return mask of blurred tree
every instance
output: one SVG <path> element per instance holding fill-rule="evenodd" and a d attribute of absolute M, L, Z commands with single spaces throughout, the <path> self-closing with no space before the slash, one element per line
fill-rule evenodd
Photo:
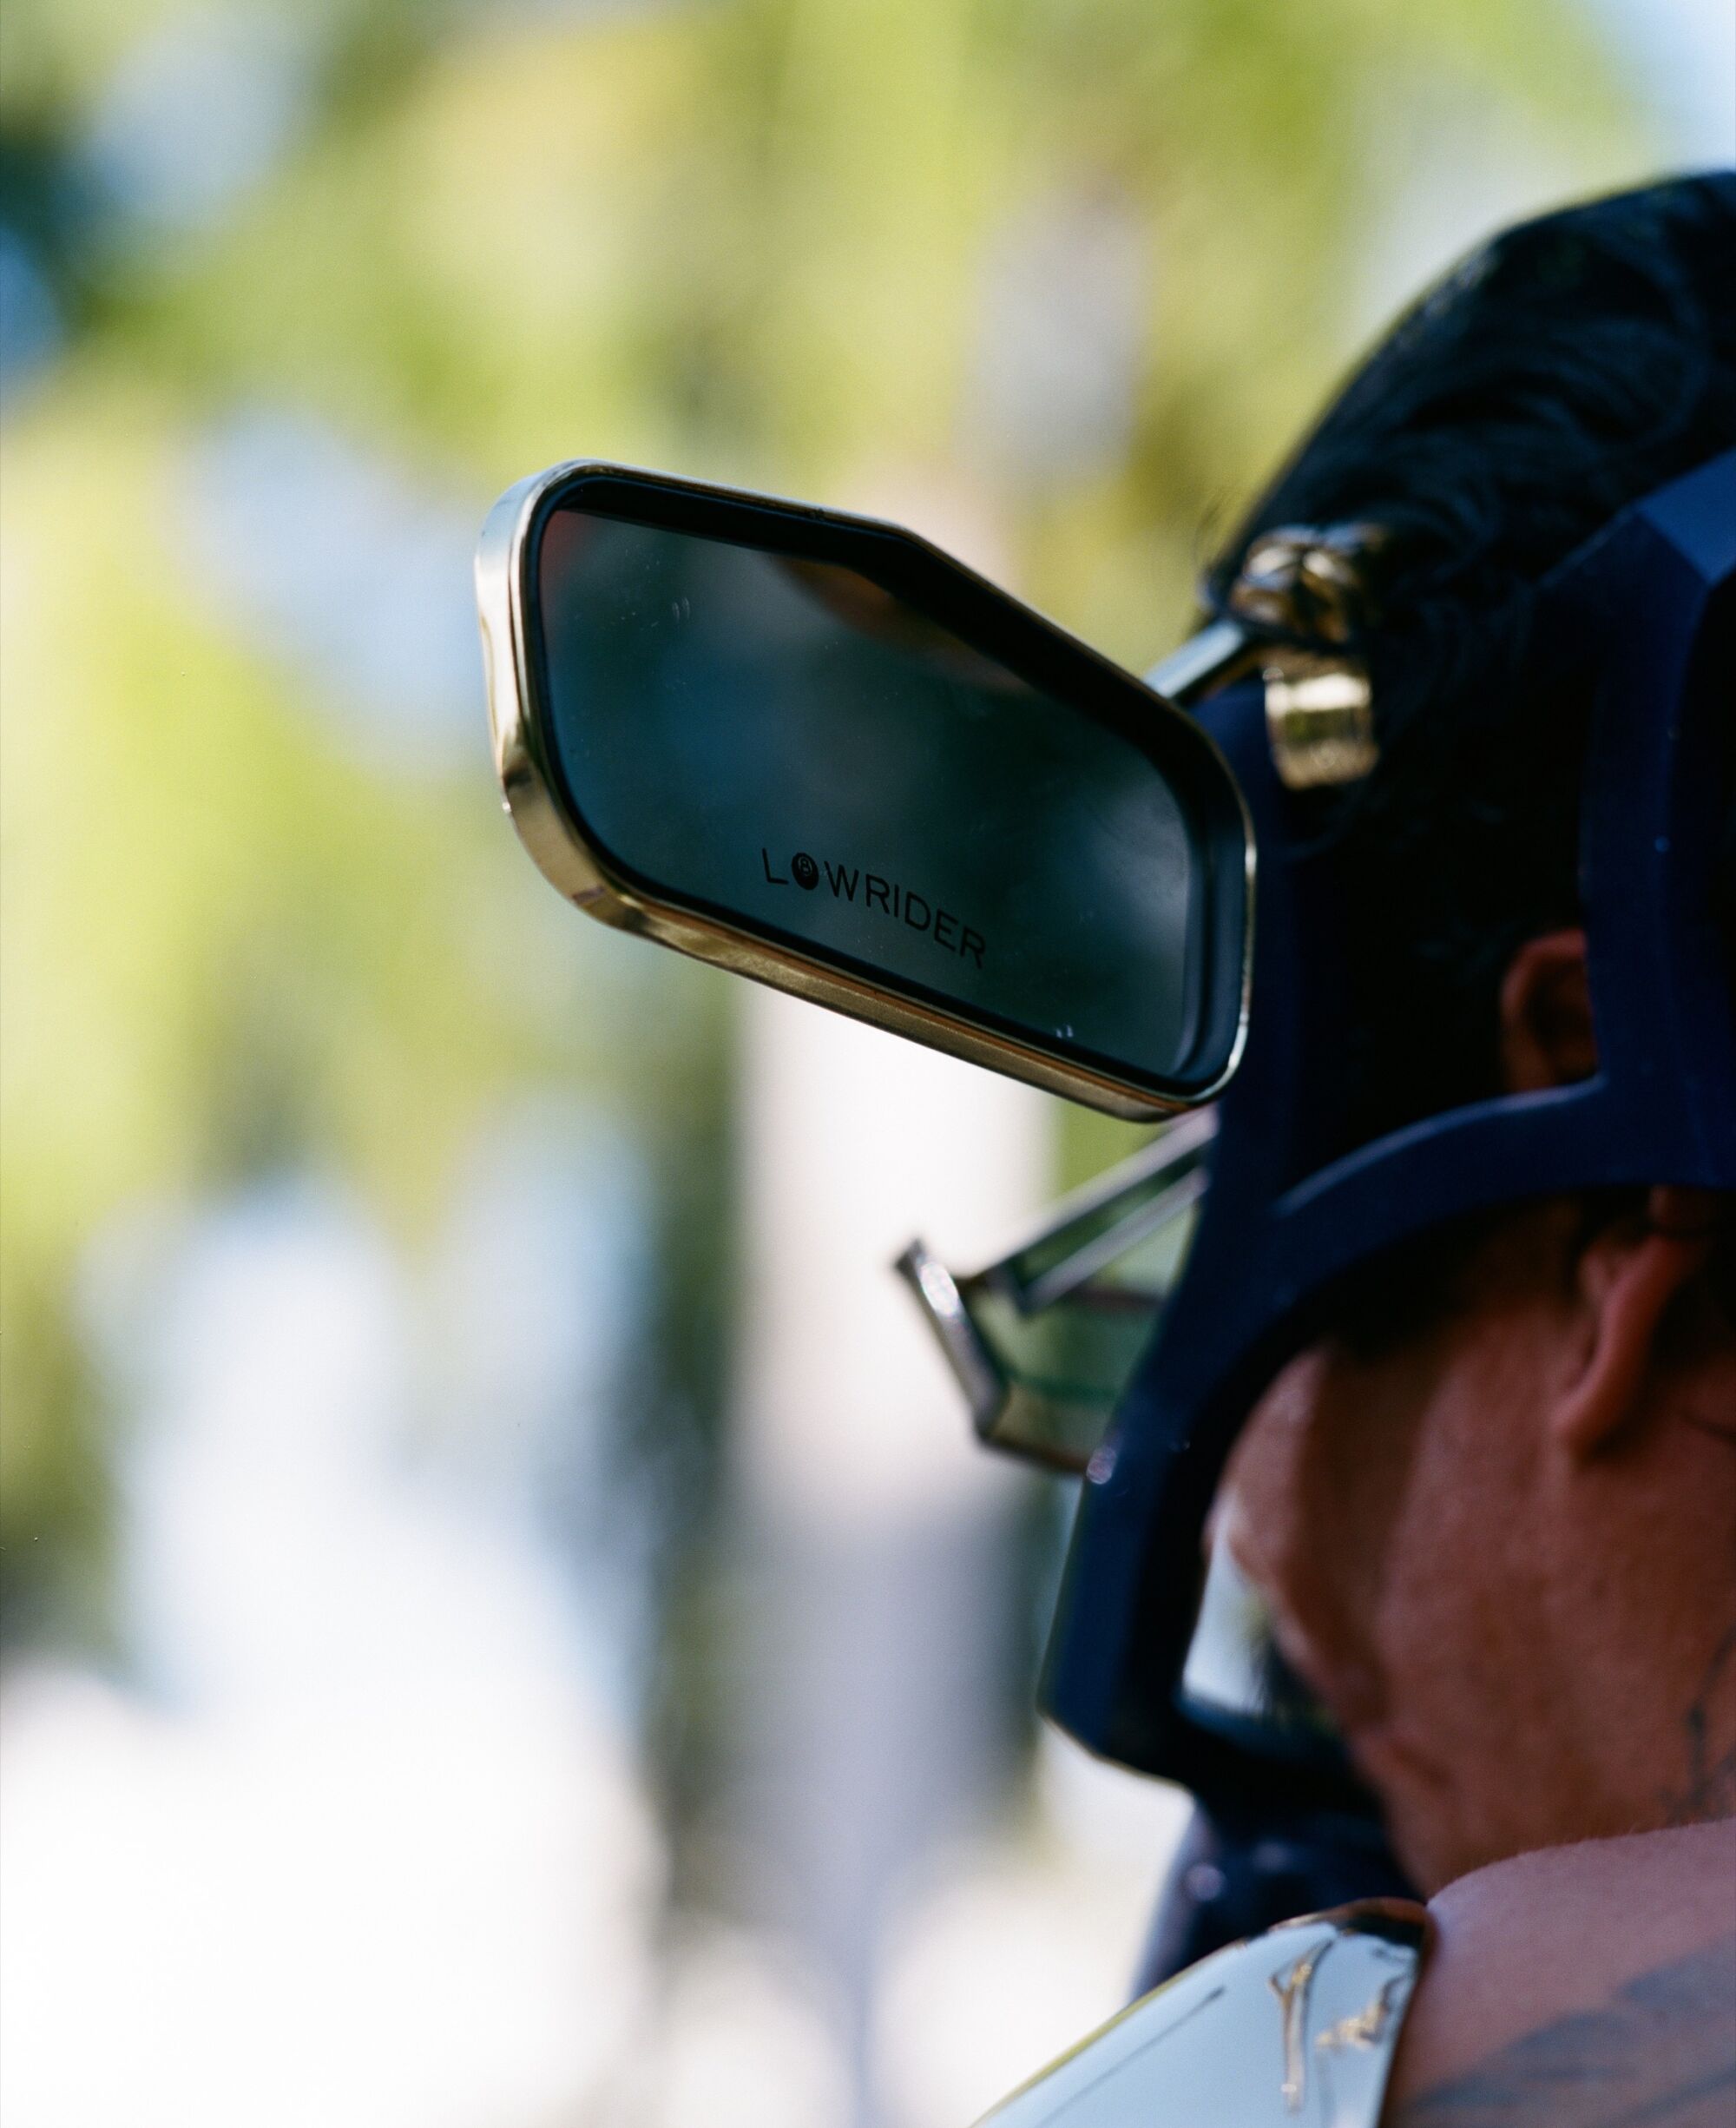
<path fill-rule="evenodd" d="M 4 656 L 4 1577 L 15 1624 L 97 1615 L 107 1446 L 76 1301 L 82 1252 L 117 1209 L 193 1194 L 289 1159 L 338 1170 L 415 1232 L 490 1104 L 526 1077 L 566 1076 L 640 1118 L 665 1150 L 670 1380 L 694 1408 L 714 1407 L 725 1296 L 722 992 L 710 977 L 567 926 L 495 817 L 480 746 L 457 751 L 408 709 L 383 748 L 340 653 L 375 613 L 420 505 L 385 511 L 341 594 L 319 575 L 319 498 L 264 483 L 216 542 L 197 471 L 233 423 L 284 415 L 358 464 L 330 506 L 332 550 L 390 472 L 472 522 L 510 478 L 575 452 L 638 459 L 845 502 L 900 503 L 1116 656 L 1154 656 L 1181 629 L 1200 525 L 1259 478 L 1373 317 L 1358 264 L 1418 169 L 1438 185 L 1442 155 L 1511 159 L 1532 199 L 1641 175 L 1647 147 L 1582 15 L 1563 1 L 1454 0 L 1397 10 L 1370 0 L 710 0 L 710 4 L 562 8 L 360 0 L 190 10 L 167 0 L 12 0 L 0 85 L 1 267 L 41 328 L 18 342 L 5 425 Z M 467 605 L 462 556 L 455 553 L 424 620 Z M 1077 1123 L 1069 1163 L 1097 1164 L 1120 1134 Z"/>

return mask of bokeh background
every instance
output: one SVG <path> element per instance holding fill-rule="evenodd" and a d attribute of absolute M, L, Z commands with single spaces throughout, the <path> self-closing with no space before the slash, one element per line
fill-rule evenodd
<path fill-rule="evenodd" d="M 3 1668 L 0 1675 L 0 2108 L 10 2128 L 950 2128 L 1117 2005 L 1182 1803 L 1036 1733 L 1029 1700 L 1069 1499 L 980 1459 L 886 1261 L 916 1231 L 968 1266 L 1057 1190 L 1132 1148 L 1132 1133 L 583 924 L 534 874 L 500 815 L 488 763 L 468 570 L 477 525 L 509 481 L 563 456 L 609 455 L 905 519 L 1136 667 L 1178 640 L 1199 552 L 1386 314 L 1499 219 L 1736 149 L 1736 27 L 1722 0 L 8 0 L 0 40 L 3 787 Z"/>

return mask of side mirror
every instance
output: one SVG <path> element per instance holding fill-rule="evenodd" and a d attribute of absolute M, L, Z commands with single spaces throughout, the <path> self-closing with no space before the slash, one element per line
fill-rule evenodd
<path fill-rule="evenodd" d="M 516 831 L 550 882 L 599 919 L 1113 1113 L 1141 1119 L 1211 1098 L 1234 1070 L 1245 1027 L 1253 847 L 1239 791 L 1209 738 L 1161 696 L 915 536 L 885 524 L 602 464 L 556 468 L 507 491 L 484 525 L 477 576 L 497 771 Z"/>

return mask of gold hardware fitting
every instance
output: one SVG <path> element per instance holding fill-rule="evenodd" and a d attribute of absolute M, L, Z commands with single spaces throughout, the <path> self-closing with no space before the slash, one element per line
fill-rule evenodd
<path fill-rule="evenodd" d="M 1226 601 L 1231 611 L 1258 627 L 1326 643 L 1346 644 L 1372 619 L 1375 609 L 1368 578 L 1368 563 L 1389 539 L 1384 528 L 1364 522 L 1329 527 L 1286 526 L 1261 535 L 1250 548 Z"/>
<path fill-rule="evenodd" d="M 1384 527 L 1354 522 L 1334 527 L 1283 526 L 1260 537 L 1251 548 L 1226 602 L 1232 612 L 1253 627 L 1337 645 L 1350 645 L 1373 616 L 1374 604 L 1367 578 L 1367 561 L 1388 539 Z M 1269 742 L 1280 780 L 1292 790 L 1330 787 L 1358 781 L 1371 773 L 1378 761 L 1367 670 L 1358 657 L 1275 645 L 1262 662 Z"/>
<path fill-rule="evenodd" d="M 1286 650 L 1276 654 L 1263 668 L 1268 741 L 1279 778 L 1287 788 L 1297 790 L 1349 784 L 1369 775 L 1378 761 L 1368 677 L 1363 667 L 1354 661 L 1329 659 L 1300 651 Z"/>

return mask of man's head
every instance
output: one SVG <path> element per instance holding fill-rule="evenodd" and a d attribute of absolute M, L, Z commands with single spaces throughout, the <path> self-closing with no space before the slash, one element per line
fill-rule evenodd
<path fill-rule="evenodd" d="M 1338 1715 L 1359 1767 L 1386 1804 L 1400 1856 L 1426 1886 L 1519 1849 L 1736 1808 L 1736 1205 L 1711 1193 L 1663 1188 L 1521 1202 L 1404 1247 L 1348 1280 L 1323 1334 L 1287 1363 L 1256 1404 L 1220 1497 L 1228 1541 L 1274 1602 L 1284 1649 Z M 1341 948 L 1352 1031 L 1328 1157 L 1464 1103 L 1588 1079 L 1598 1056 L 1575 873 L 1587 705 L 1539 653 L 1531 626 L 1547 572 L 1633 500 L 1736 443 L 1736 179 L 1706 179 L 1606 201 L 1508 234 L 1420 306 L 1351 386 L 1225 551 L 1211 584 L 1222 601 L 1259 535 L 1280 523 L 1382 524 L 1378 622 L 1358 647 L 1371 675 L 1380 763 L 1364 785 L 1306 800 L 1348 885 Z M 1720 889 L 1736 912 L 1736 811 Z"/>
<path fill-rule="evenodd" d="M 1499 238 L 1410 314 L 1357 375 L 1213 569 L 1207 603 L 1283 647 L 1261 681 L 1233 679 L 1198 708 L 1243 789 L 1260 853 L 1247 1050 L 1220 1109 L 1202 1204 L 1180 1279 L 1087 1472 L 1044 1683 L 1049 1711 L 1091 1749 L 1187 1783 L 1219 1822 L 1248 1826 L 1356 1810 L 1326 1736 L 1259 1650 L 1228 1562 L 1200 1594 L 1201 1531 L 1240 1517 L 1237 1548 L 1289 1614 L 1284 1634 L 1346 1717 L 1410 1862 L 1429 1879 L 1509 1846 L 1607 1828 L 1615 1815 L 1705 1808 L 1706 1770 L 1674 1749 L 1720 1644 L 1736 1527 L 1727 1498 L 1647 1415 L 1679 1400 L 1727 1397 L 1727 1328 L 1702 1296 L 1727 1289 L 1727 1252 L 1696 1230 L 1736 1207 L 1736 176 L 1686 181 L 1557 215 Z M 1270 555 L 1322 546 L 1363 568 L 1349 602 L 1272 596 Z M 1345 705 L 1370 683 L 1323 787 L 1292 675 L 1312 670 Z M 1587 1341 L 1614 1356 L 1566 1416 L 1558 1376 Z M 1634 1742 L 1616 1769 L 1608 1736 L 1620 1704 Z M 1381 1765 L 1370 1707 L 1410 1756 Z M 1607 1545 L 1581 1513 L 1596 1505 L 1627 1532 Z M 1674 1703 L 1640 1716 L 1638 1680 Z M 1687 1500 L 1679 1536 L 1660 1501 L 1672 1488 Z M 1233 1509 L 1220 1482 L 1244 1433 Z M 1499 1793 L 1522 1735 L 1533 1761 Z M 1608 1675 L 1573 1699 L 1593 1656 Z M 1634 1453 L 1668 1438 L 1659 1466 Z"/>

